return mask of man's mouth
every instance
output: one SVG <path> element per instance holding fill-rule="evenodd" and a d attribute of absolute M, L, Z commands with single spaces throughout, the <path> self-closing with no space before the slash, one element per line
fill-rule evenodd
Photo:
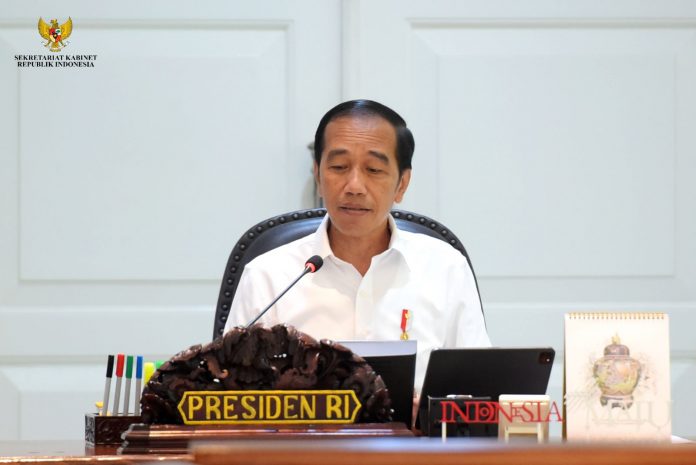
<path fill-rule="evenodd" d="M 341 205 L 343 206 L 339 206 L 339 209 L 346 212 L 351 213 L 360 213 L 369 212 L 370 210 L 369 208 L 361 207 L 363 206 L 351 205 Z"/>

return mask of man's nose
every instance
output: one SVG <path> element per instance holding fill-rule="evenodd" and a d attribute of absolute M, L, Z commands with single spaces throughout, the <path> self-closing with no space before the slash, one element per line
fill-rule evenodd
<path fill-rule="evenodd" d="M 348 178 L 346 186 L 346 192 L 350 194 L 358 195 L 366 193 L 364 175 L 359 168 L 352 168 L 348 174 Z"/>

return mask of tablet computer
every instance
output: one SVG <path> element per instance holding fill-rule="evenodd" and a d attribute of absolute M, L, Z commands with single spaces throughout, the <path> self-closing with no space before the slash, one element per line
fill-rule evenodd
<path fill-rule="evenodd" d="M 555 355 L 554 349 L 549 347 L 540 348 L 482 348 L 436 349 L 431 352 L 420 397 L 417 427 L 427 421 L 428 397 L 445 397 L 449 395 L 470 395 L 474 397 L 487 397 L 496 402 L 501 394 L 545 394 Z"/>

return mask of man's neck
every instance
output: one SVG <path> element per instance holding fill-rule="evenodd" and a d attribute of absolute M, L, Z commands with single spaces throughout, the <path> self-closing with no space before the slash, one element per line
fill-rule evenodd
<path fill-rule="evenodd" d="M 373 257 L 382 253 L 388 248 L 391 236 L 388 223 L 387 221 L 382 229 L 372 236 L 358 238 L 341 234 L 338 230 L 329 223 L 328 228 L 328 236 L 333 254 L 338 258 L 353 265 L 363 277 L 369 268 Z"/>

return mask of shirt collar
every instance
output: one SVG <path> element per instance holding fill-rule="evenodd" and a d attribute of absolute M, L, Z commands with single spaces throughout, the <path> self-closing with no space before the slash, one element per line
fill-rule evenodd
<path fill-rule="evenodd" d="M 388 223 L 391 234 L 389 245 L 387 250 L 383 252 L 380 256 L 384 256 L 391 253 L 398 253 L 408 265 L 407 243 L 403 236 L 403 232 L 399 230 L 394 219 L 391 214 L 388 217 Z M 324 217 L 315 235 L 315 250 L 321 257 L 325 259 L 330 256 L 336 258 L 331 248 L 328 236 L 328 227 L 330 219 L 328 213 Z"/>

